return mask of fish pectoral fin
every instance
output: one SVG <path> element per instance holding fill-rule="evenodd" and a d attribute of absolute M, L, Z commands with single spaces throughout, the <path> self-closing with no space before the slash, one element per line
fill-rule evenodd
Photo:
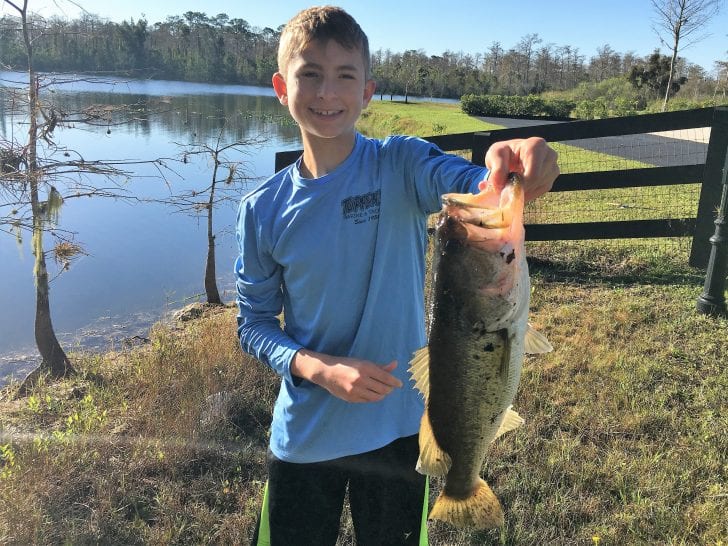
<path fill-rule="evenodd" d="M 524 340 L 524 349 L 527 354 L 544 354 L 553 351 L 553 347 L 545 336 L 536 330 L 529 324 L 528 325 Z"/>
<path fill-rule="evenodd" d="M 409 372 L 415 382 L 415 386 L 423 395 L 426 401 L 428 400 L 430 391 L 429 370 L 429 348 L 426 346 L 415 352 L 413 357 L 410 362 Z"/>
<path fill-rule="evenodd" d="M 499 527 L 504 524 L 503 510 L 499 501 L 487 483 L 480 478 L 478 483 L 470 496 L 464 499 L 458 499 L 450 497 L 444 492 L 439 495 L 429 515 L 429 519 L 437 519 L 448 523 L 458 528 L 470 528 L 485 529 Z"/>
<path fill-rule="evenodd" d="M 452 464 L 452 460 L 449 454 L 443 450 L 437 442 L 433 432 L 429 417 L 429 413 L 426 409 L 421 420 L 419 435 L 419 442 L 420 452 L 416 467 L 416 471 L 422 474 L 430 476 L 438 476 L 442 477 L 447 474 Z"/>
<path fill-rule="evenodd" d="M 509 406 L 507 410 L 504 418 L 500 426 L 493 439 L 493 441 L 505 433 L 515 429 L 522 425 L 525 421 L 516 411 L 512 409 L 512 406 Z"/>

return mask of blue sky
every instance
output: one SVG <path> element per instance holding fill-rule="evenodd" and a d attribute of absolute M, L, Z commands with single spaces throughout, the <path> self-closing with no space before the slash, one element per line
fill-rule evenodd
<path fill-rule="evenodd" d="M 577 47 L 587 60 L 596 54 L 597 48 L 607 44 L 620 53 L 633 52 L 642 57 L 659 47 L 667 53 L 653 29 L 654 10 L 649 0 L 498 0 L 451 0 L 446 2 L 427 0 L 331 0 L 354 15 L 369 37 L 372 50 L 385 49 L 400 52 L 410 49 L 421 49 L 430 54 L 439 54 L 447 50 L 474 54 L 485 52 L 494 41 L 498 41 L 505 50 L 515 46 L 524 35 L 536 33 L 542 40 L 541 45 L 570 46 Z M 221 13 L 244 19 L 253 26 L 276 28 L 301 9 L 316 4 L 292 0 L 172 0 L 30 0 L 30 8 L 46 16 L 62 14 L 74 18 L 78 13 L 77 5 L 83 6 L 87 11 L 117 22 L 130 18 L 139 19 L 143 13 L 150 23 L 162 21 L 169 15 L 180 15 L 187 11 L 201 11 L 211 16 Z M 724 1 L 723 10 L 705 30 L 710 36 L 681 52 L 681 56 L 712 71 L 714 61 L 728 59 L 728 2 Z M 0 7 L 0 13 L 8 13 L 8 7 Z"/>

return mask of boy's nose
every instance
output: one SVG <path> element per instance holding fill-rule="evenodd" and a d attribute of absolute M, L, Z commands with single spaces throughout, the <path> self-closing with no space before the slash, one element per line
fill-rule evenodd
<path fill-rule="evenodd" d="M 326 98 L 333 97 L 337 94 L 336 87 L 336 82 L 331 80 L 327 78 L 323 78 L 319 86 L 317 94 L 319 98 Z"/>

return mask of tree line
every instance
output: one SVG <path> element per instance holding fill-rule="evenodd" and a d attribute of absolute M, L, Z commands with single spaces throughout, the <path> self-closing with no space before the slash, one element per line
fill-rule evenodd
<path fill-rule="evenodd" d="M 282 26 L 275 29 L 254 27 L 243 18 L 231 18 L 225 12 L 211 17 L 202 12 L 189 11 L 180 16 L 168 16 L 165 21 L 151 24 L 144 18 L 116 23 L 88 13 L 75 20 L 29 16 L 37 70 L 61 72 L 100 72 L 139 77 L 268 86 L 277 67 L 276 52 Z M 440 55 L 428 55 L 422 50 L 393 51 L 381 49 L 372 53 L 372 69 L 381 94 L 459 98 L 465 94 L 525 95 L 573 89 L 583 83 L 596 83 L 624 75 L 649 64 L 649 57 L 640 57 L 633 53 L 618 53 L 607 44 L 597 48 L 596 54 L 588 56 L 573 46 L 544 43 L 538 34 L 528 34 L 507 50 L 500 42 L 494 42 L 482 53 L 445 52 Z M 25 69 L 27 64 L 20 21 L 11 15 L 5 15 L 0 21 L 0 62 L 5 69 Z M 708 91 L 720 82 L 727 63 L 716 63 L 717 77 L 713 77 L 701 67 L 678 58 L 677 79 L 685 78 Z"/>
<path fill-rule="evenodd" d="M 222 14 L 210 18 L 204 13 L 190 11 L 181 16 L 170 16 L 163 22 L 151 25 L 144 19 L 125 21 L 118 23 L 102 19 L 95 15 L 85 14 L 78 19 L 70 20 L 54 17 L 45 20 L 37 16 L 30 16 L 30 28 L 33 35 L 36 69 L 40 71 L 56 71 L 107 72 L 154 78 L 225 83 L 268 84 L 276 65 L 275 55 L 280 32 L 269 28 L 259 29 L 251 27 L 247 21 Z M 25 68 L 26 56 L 23 46 L 21 26 L 17 17 L 7 15 L 0 20 L 0 60 L 6 67 Z"/>

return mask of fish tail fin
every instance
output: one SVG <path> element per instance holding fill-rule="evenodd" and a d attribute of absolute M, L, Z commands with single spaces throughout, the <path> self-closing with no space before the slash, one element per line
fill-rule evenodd
<path fill-rule="evenodd" d="M 500 527 L 505 523 L 501 504 L 491 489 L 485 481 L 480 479 L 472 495 L 464 499 L 457 499 L 447 496 L 444 491 L 440 493 L 430 513 L 429 518 L 441 520 L 458 528 L 474 527 L 480 529 Z"/>

